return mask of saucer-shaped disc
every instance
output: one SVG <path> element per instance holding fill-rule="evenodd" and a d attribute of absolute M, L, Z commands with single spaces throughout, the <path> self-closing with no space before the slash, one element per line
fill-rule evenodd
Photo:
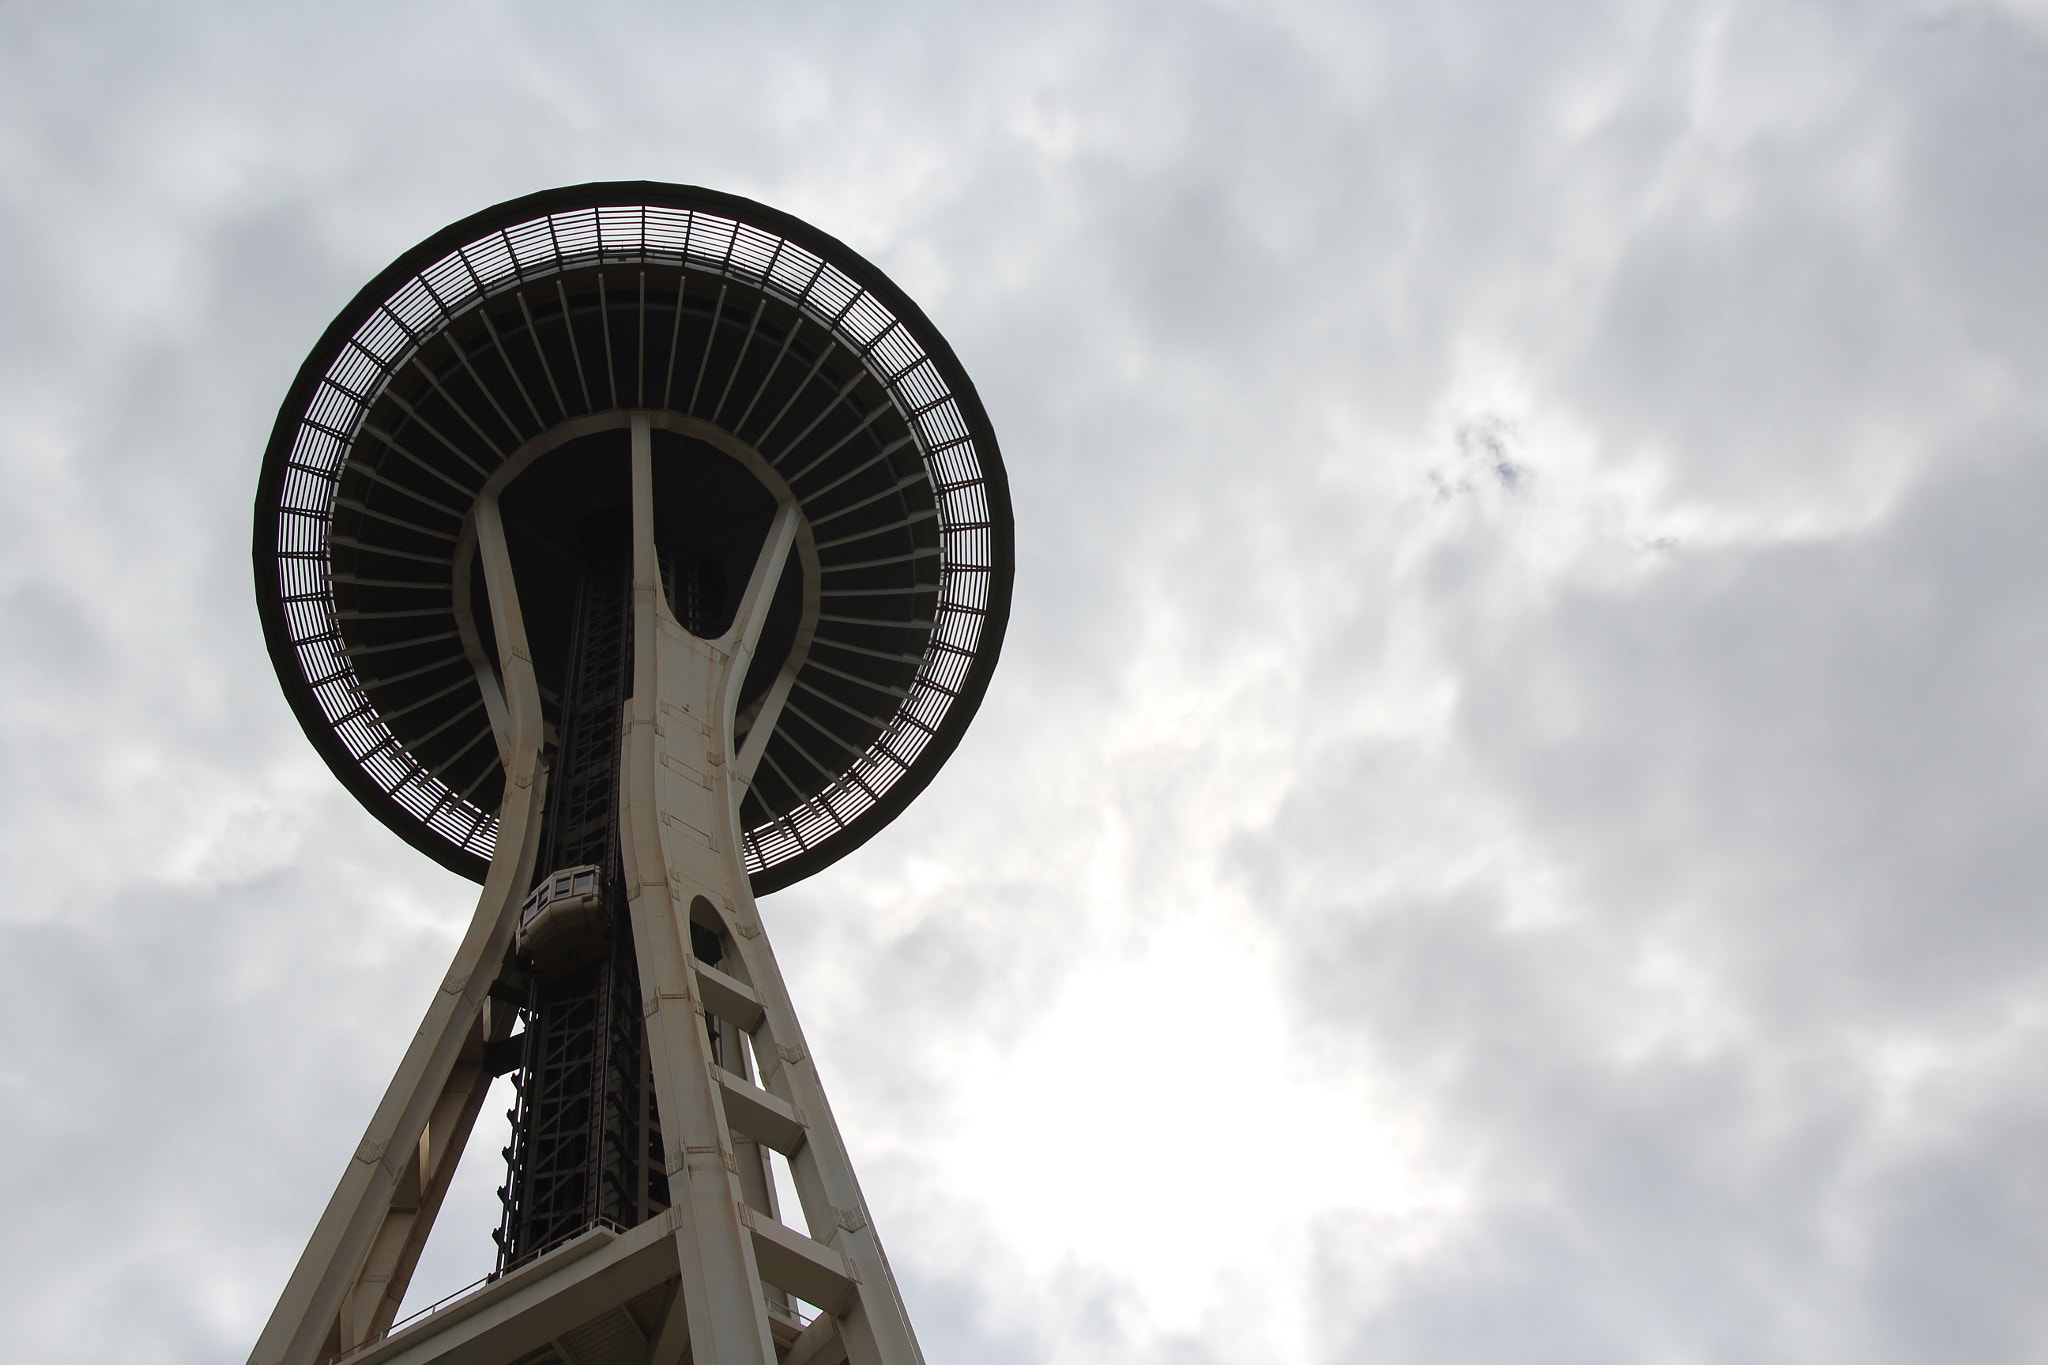
<path fill-rule="evenodd" d="M 1007 621 L 1013 573 L 1011 504 L 996 441 L 971 381 L 924 314 L 876 268 L 830 236 L 752 201 L 691 187 L 635 182 L 576 186 L 506 202 L 433 235 L 377 277 L 337 317 L 304 364 L 280 412 L 262 465 L 253 543 L 258 601 L 273 663 L 303 728 L 343 782 L 381 820 L 452 869 L 481 880 L 494 845 L 503 775 L 477 668 L 496 668 L 469 512 L 495 474 L 548 722 L 558 724 L 578 620 L 578 575 L 601 571 L 627 497 L 623 470 L 630 413 L 648 413 L 655 435 L 657 537 L 670 606 L 687 627 L 712 637 L 725 627 L 779 496 L 799 502 L 803 524 L 741 694 L 736 730 L 742 739 L 781 674 L 792 679 L 741 812 L 746 863 L 759 893 L 789 884 L 842 856 L 896 816 L 952 752 L 987 687 Z"/>

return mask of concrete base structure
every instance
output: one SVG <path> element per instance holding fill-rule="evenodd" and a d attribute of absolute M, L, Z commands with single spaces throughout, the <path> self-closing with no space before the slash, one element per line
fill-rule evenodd
<path fill-rule="evenodd" d="M 480 1365 L 677 1365 L 917 1365 L 922 1359 L 758 914 L 742 854 L 739 808 L 791 679 L 778 680 L 742 748 L 734 749 L 735 706 L 775 588 L 804 523 L 798 502 L 783 498 L 729 630 L 713 640 L 686 631 L 664 598 L 655 543 L 650 413 L 631 413 L 633 675 L 620 746 L 620 845 L 671 1204 L 634 1228 L 596 1226 L 393 1331 L 406 1288 L 516 1020 L 503 976 L 535 868 L 546 794 L 546 727 L 494 488 L 487 486 L 470 515 L 498 652 L 496 672 L 477 670 L 506 774 L 498 837 L 476 913 L 447 975 L 251 1357 L 252 1365 L 441 1361 Z M 808 1234 L 783 1223 L 775 1202 L 769 1151 L 786 1157 Z M 723 948 L 716 967 L 693 951 L 693 925 Z M 710 1021 L 745 1046 L 715 1048 Z"/>

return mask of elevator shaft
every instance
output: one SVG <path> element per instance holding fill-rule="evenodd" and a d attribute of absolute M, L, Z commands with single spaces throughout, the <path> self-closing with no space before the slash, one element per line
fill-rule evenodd
<path fill-rule="evenodd" d="M 603 1222 L 623 1231 L 668 1207 L 669 1197 L 631 926 L 621 912 L 618 801 L 620 719 L 631 677 L 629 548 L 612 537 L 589 537 L 578 585 L 570 659 L 534 892 L 522 917 L 519 960 L 529 984 L 521 1010 L 525 1043 L 514 1078 L 517 1090 L 496 1241 L 500 1274 Z M 558 869 L 591 868 L 597 883 L 585 932 L 541 942 L 532 916 Z"/>

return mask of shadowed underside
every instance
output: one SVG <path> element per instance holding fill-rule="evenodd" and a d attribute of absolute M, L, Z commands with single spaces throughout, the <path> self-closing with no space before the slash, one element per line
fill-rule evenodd
<path fill-rule="evenodd" d="M 487 484 L 498 492 L 549 728 L 561 727 L 579 577 L 626 513 L 626 425 L 634 411 L 652 416 L 660 571 L 679 621 L 706 637 L 722 632 L 781 496 L 798 502 L 803 521 L 740 695 L 737 743 L 764 708 L 773 726 L 740 812 L 747 866 L 758 893 L 789 883 L 843 855 L 893 818 L 951 752 L 986 687 L 1007 618 L 1013 557 L 1007 485 L 986 416 L 950 349 L 902 293 L 845 246 L 763 205 L 698 189 L 633 183 L 576 187 L 512 202 L 455 225 L 407 254 L 351 302 L 314 350 L 278 417 L 258 490 L 254 551 L 259 602 L 273 661 L 303 726 L 340 777 L 378 817 L 448 866 L 480 880 L 493 847 L 503 778 L 493 716 L 497 650 L 482 592 L 471 509 Z"/>

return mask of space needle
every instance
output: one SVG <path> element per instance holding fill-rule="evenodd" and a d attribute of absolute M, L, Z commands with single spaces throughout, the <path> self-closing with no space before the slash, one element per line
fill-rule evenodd
<path fill-rule="evenodd" d="M 277 676 L 307 736 L 356 799 L 402 839 L 483 887 L 466 934 L 251 1355 L 252 1365 L 679 1365 L 916 1365 L 922 1357 L 755 901 L 846 856 L 900 813 L 953 752 L 988 686 L 1007 622 L 1013 574 L 1011 500 L 992 428 L 967 374 L 928 318 L 877 269 L 834 238 L 760 203 L 695 187 L 634 182 L 573 186 L 502 203 L 435 233 L 369 282 L 319 339 L 284 401 L 262 463 L 252 544 L 258 605 Z M 515 1080 L 495 1262 L 478 1285 L 400 1322 L 409 1281 L 494 1079 Z"/>

